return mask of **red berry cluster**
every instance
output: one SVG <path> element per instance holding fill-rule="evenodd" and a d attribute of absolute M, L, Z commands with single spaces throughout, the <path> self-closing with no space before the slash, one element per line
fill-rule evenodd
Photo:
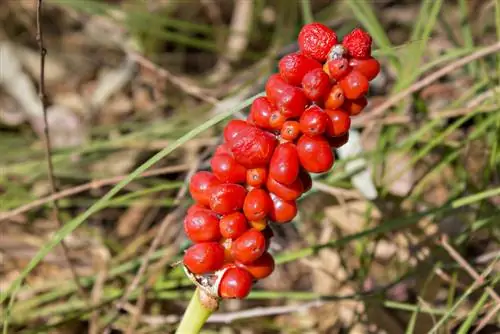
<path fill-rule="evenodd" d="M 184 221 L 184 228 L 187 235 L 195 244 L 185 252 L 184 265 L 194 274 L 201 275 L 218 271 L 222 273 L 217 294 L 223 298 L 243 298 L 247 296 L 254 281 L 269 276 L 275 267 L 273 257 L 267 252 L 272 234 L 267 222 L 286 223 L 292 220 L 297 212 L 296 200 L 311 187 L 312 181 L 309 173 L 324 173 L 332 167 L 335 159 L 331 148 L 338 148 L 347 142 L 351 116 L 357 115 L 367 104 L 365 96 L 368 90 L 368 82 L 378 74 L 380 67 L 378 61 L 371 57 L 371 37 L 360 29 L 355 29 L 338 45 L 336 33 L 318 22 L 303 26 L 298 38 L 300 52 L 286 55 L 279 61 L 279 74 L 271 75 L 266 84 L 266 96 L 254 100 L 247 120 L 231 120 L 224 129 L 224 143 L 218 146 L 211 161 L 211 172 L 201 171 L 195 174 L 190 181 L 190 192 L 196 203 L 190 208 Z"/>

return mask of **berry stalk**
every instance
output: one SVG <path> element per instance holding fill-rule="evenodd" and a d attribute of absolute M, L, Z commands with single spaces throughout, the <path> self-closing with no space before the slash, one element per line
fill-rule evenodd
<path fill-rule="evenodd" d="M 194 293 L 192 297 L 180 323 L 175 333 L 178 334 L 192 334 L 199 333 L 205 323 L 211 314 L 216 310 L 218 305 L 218 301 L 214 299 L 212 300 L 205 300 L 205 297 L 200 297 L 204 292 L 197 288 Z"/>

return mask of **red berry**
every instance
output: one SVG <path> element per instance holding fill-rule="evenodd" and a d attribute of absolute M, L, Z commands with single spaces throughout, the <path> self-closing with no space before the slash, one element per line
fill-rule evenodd
<path fill-rule="evenodd" d="M 230 183 L 244 183 L 246 179 L 246 169 L 234 159 L 231 155 L 227 154 L 220 154 L 214 156 L 211 160 L 211 166 L 213 174 L 217 177 L 220 181 Z"/>
<path fill-rule="evenodd" d="M 196 243 L 201 242 L 216 241 L 220 239 L 221 235 L 219 229 L 219 219 L 216 214 L 212 211 L 207 209 L 199 209 L 192 212 L 185 217 L 184 222 L 184 230 L 189 239 Z"/>
<path fill-rule="evenodd" d="M 320 69 L 315 69 L 307 73 L 302 80 L 302 85 L 304 93 L 308 99 L 316 102 L 320 100 L 327 95 L 330 89 L 330 79 L 327 73 L 324 72 L 322 68 L 318 68 Z"/>
<path fill-rule="evenodd" d="M 247 220 L 244 214 L 240 212 L 235 212 L 224 216 L 220 219 L 219 226 L 221 235 L 225 238 L 235 239 L 244 233 L 249 227 Z"/>
<path fill-rule="evenodd" d="M 360 97 L 360 98 L 352 100 L 348 100 L 346 99 L 342 105 L 342 109 L 349 113 L 351 117 L 352 116 L 355 116 L 359 114 L 365 108 L 368 103 L 367 98 L 364 96 Z"/>
<path fill-rule="evenodd" d="M 295 121 L 285 121 L 283 125 L 280 132 L 281 138 L 288 141 L 293 141 L 299 137 L 300 133 L 300 127 L 299 122 Z"/>
<path fill-rule="evenodd" d="M 289 118 L 298 117 L 302 114 L 309 102 L 302 89 L 291 86 L 287 87 L 280 96 L 276 103 L 278 109 L 285 117 Z"/>
<path fill-rule="evenodd" d="M 344 92 L 344 96 L 349 99 L 355 99 L 359 98 L 368 92 L 369 87 L 369 83 L 366 77 L 357 71 L 353 70 L 345 77 L 340 81 L 340 86 Z"/>
<path fill-rule="evenodd" d="M 254 279 L 262 279 L 269 276 L 274 271 L 275 263 L 274 259 L 273 259 L 272 255 L 267 252 L 266 251 L 263 255 L 253 262 L 249 264 L 244 264 L 236 263 L 236 265 L 248 271 L 252 275 Z"/>
<path fill-rule="evenodd" d="M 271 134 L 270 133 L 252 125 L 246 124 L 246 127 L 240 127 L 238 132 L 233 136 L 231 141 L 227 141 L 230 147 L 236 161 L 244 166 L 244 167 L 249 168 L 261 167 L 266 166 L 269 162 L 277 144 L 276 137 Z"/>
<path fill-rule="evenodd" d="M 367 59 L 351 59 L 349 63 L 351 67 L 355 70 L 359 71 L 362 74 L 370 81 L 372 80 L 379 74 L 380 70 L 380 63 L 375 59 L 371 57 Z"/>
<path fill-rule="evenodd" d="M 330 109 L 335 109 L 340 107 L 344 102 L 345 101 L 344 94 L 343 90 L 341 89 L 339 85 L 334 85 L 331 89 L 327 96 L 325 100 L 325 108 Z"/>
<path fill-rule="evenodd" d="M 192 197 L 200 204 L 204 206 L 209 206 L 210 201 L 211 189 L 215 186 L 221 184 L 218 178 L 213 174 L 207 171 L 200 171 L 193 175 L 190 181 L 189 185 L 189 189 Z"/>
<path fill-rule="evenodd" d="M 241 210 L 243 206 L 244 200 L 246 195 L 246 191 L 244 187 L 237 184 L 226 183 L 213 187 L 210 198 L 210 208 L 215 212 L 222 215 L 232 213 Z"/>
<path fill-rule="evenodd" d="M 218 145 L 214 153 L 214 157 L 215 156 L 223 154 L 227 154 L 232 155 L 232 153 L 227 143 L 223 143 L 219 145 Z"/>
<path fill-rule="evenodd" d="M 362 59 L 367 58 L 371 55 L 371 49 L 372 39 L 370 35 L 366 32 L 359 28 L 356 28 L 348 34 L 343 38 L 342 45 L 346 48 L 347 52 L 350 56 L 354 58 L 358 58 Z"/>
<path fill-rule="evenodd" d="M 233 239 L 229 238 L 222 238 L 219 243 L 223 248 L 224 250 L 224 263 L 231 263 L 231 265 L 234 261 L 234 259 L 231 252 L 232 244 Z"/>
<path fill-rule="evenodd" d="M 279 62 L 279 71 L 282 78 L 288 83 L 295 86 L 299 86 L 304 76 L 310 71 L 317 68 L 321 68 L 323 66 L 315 60 L 298 53 L 293 53 L 284 56 Z"/>
<path fill-rule="evenodd" d="M 274 179 L 281 183 L 286 184 L 292 184 L 297 178 L 299 170 L 299 161 L 297 153 L 296 147 L 293 143 L 288 142 L 278 145 L 274 152 L 270 162 L 269 169 L 269 177 Z"/>
<path fill-rule="evenodd" d="M 197 203 L 190 206 L 187 211 L 187 215 L 189 215 L 199 210 L 206 210 L 207 208 Z"/>
<path fill-rule="evenodd" d="M 303 189 L 303 193 L 304 193 L 310 190 L 312 187 L 313 182 L 311 177 L 309 173 L 305 170 L 302 167 L 299 172 L 299 179 L 302 185 Z"/>
<path fill-rule="evenodd" d="M 292 220 L 296 216 L 297 212 L 297 206 L 295 201 L 287 201 L 271 193 L 271 198 L 273 202 L 273 207 L 270 213 L 270 218 L 276 223 L 286 223 Z"/>
<path fill-rule="evenodd" d="M 330 121 L 328 116 L 320 107 L 316 106 L 312 106 L 305 111 L 301 117 L 299 122 L 300 124 L 300 129 L 303 134 L 310 136 L 314 136 L 322 134 L 327 128 L 328 124 Z"/>
<path fill-rule="evenodd" d="M 308 137 L 310 136 L 301 136 L 297 144 L 297 149 L 300 161 L 305 170 L 312 173 L 322 173 L 328 171 L 333 166 L 334 160 L 334 156 L 326 139 L 322 136 Z"/>
<path fill-rule="evenodd" d="M 259 231 L 255 229 L 250 229 L 243 234 L 235 240 L 233 242 L 231 251 L 234 259 L 242 263 L 250 263 L 258 259 L 265 251 L 266 243 L 266 239 L 263 234 Z"/>
<path fill-rule="evenodd" d="M 267 215 L 271 208 L 272 204 L 269 194 L 267 191 L 259 188 L 255 188 L 249 191 L 245 199 L 243 207 L 243 211 L 247 219 L 251 221 L 256 221 L 264 219 Z"/>
<path fill-rule="evenodd" d="M 287 117 L 286 117 L 278 111 L 276 111 L 271 114 L 269 122 L 271 128 L 275 130 L 281 130 L 283 126 L 287 119 Z"/>
<path fill-rule="evenodd" d="M 267 178 L 267 169 L 262 167 L 258 167 L 256 168 L 248 169 L 246 175 L 246 183 L 251 186 L 255 187 L 259 187 L 265 183 Z"/>
<path fill-rule="evenodd" d="M 320 23 L 311 23 L 303 26 L 299 34 L 298 39 L 299 48 L 303 54 L 320 62 L 324 62 L 327 58 L 329 51 L 337 42 L 337 37 L 335 33 L 326 26 Z"/>
<path fill-rule="evenodd" d="M 252 125 L 249 125 L 247 121 L 241 120 L 232 120 L 225 126 L 223 134 L 224 138 L 227 143 L 231 142 L 240 132 L 241 130 L 246 128 Z M 228 147 L 230 147 L 229 144 Z"/>
<path fill-rule="evenodd" d="M 345 111 L 341 109 L 329 110 L 331 109 L 326 109 L 325 112 L 330 117 L 330 121 L 329 125 L 327 129 L 327 134 L 332 137 L 341 136 L 348 132 L 351 124 L 351 120 L 349 114 Z"/>
<path fill-rule="evenodd" d="M 304 191 L 301 181 L 297 178 L 293 183 L 289 185 L 285 185 L 281 183 L 270 177 L 268 177 L 267 181 L 266 186 L 270 193 L 274 194 L 284 199 L 289 201 L 294 200 L 300 197 Z"/>
<path fill-rule="evenodd" d="M 276 105 L 276 102 L 283 93 L 286 88 L 290 87 L 282 77 L 278 74 L 272 74 L 268 79 L 266 83 L 265 88 L 266 95 L 269 100 L 272 104 Z"/>
<path fill-rule="evenodd" d="M 246 297 L 250 293 L 252 286 L 253 281 L 252 277 L 250 273 L 244 269 L 235 267 L 231 267 L 225 271 L 221 279 L 218 292 L 220 297 L 228 299 L 233 298 L 242 299 Z"/>
<path fill-rule="evenodd" d="M 203 274 L 215 271 L 219 269 L 223 266 L 224 260 L 224 249 L 219 243 L 215 242 L 205 242 L 196 244 L 187 249 L 184 255 L 184 264 L 189 270 L 195 274 Z"/>
<path fill-rule="evenodd" d="M 271 129 L 269 124 L 269 120 L 271 115 L 275 109 L 272 105 L 270 101 L 265 97 L 257 97 L 252 104 L 250 111 L 250 116 L 256 126 L 260 127 L 264 129 Z"/>
<path fill-rule="evenodd" d="M 342 146 L 348 142 L 349 136 L 349 132 L 348 132 L 344 134 L 344 135 L 336 137 L 331 137 L 327 138 L 327 139 L 329 143 L 330 147 L 334 148 L 338 148 Z"/>
<path fill-rule="evenodd" d="M 328 66 L 328 71 L 330 78 L 331 78 L 338 81 L 347 75 L 351 69 L 349 62 L 346 58 L 337 58 L 339 59 L 334 59 L 330 60 L 327 62 Z"/>

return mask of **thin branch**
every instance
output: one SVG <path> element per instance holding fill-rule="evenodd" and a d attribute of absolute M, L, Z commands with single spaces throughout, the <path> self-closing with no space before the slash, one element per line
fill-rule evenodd
<path fill-rule="evenodd" d="M 36 22 L 37 30 L 36 39 L 39 45 L 40 59 L 39 95 L 42 107 L 44 128 L 45 150 L 50 188 L 52 194 L 57 192 L 53 169 L 52 155 L 47 112 L 47 102 L 45 90 L 45 59 L 47 52 L 44 46 L 43 31 L 41 24 L 41 18 L 43 7 L 42 0 L 37 0 L 36 17 Z M 69 266 L 72 275 L 79 292 L 83 298 L 86 298 L 86 293 L 80 282 L 78 274 L 72 264 L 69 254 L 69 249 L 63 239 L 61 241 L 61 246 L 63 250 L 64 256 Z M 60 229 L 64 225 L 61 223 L 59 208 L 56 200 L 52 200 L 52 204 L 54 217 Z"/>

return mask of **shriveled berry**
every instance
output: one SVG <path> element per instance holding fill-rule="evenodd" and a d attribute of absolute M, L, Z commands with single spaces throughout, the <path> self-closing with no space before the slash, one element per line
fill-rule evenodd
<path fill-rule="evenodd" d="M 338 108 L 345 102 L 344 93 L 341 87 L 337 84 L 332 87 L 325 100 L 325 105 L 324 103 L 325 108 L 330 109 L 334 109 Z"/>
<path fill-rule="evenodd" d="M 241 210 L 243 207 L 244 200 L 246 195 L 246 191 L 244 187 L 237 184 L 226 183 L 213 187 L 210 198 L 210 208 L 215 212 L 222 215 L 232 213 Z"/>
<path fill-rule="evenodd" d="M 302 86 L 304 93 L 308 99 L 317 102 L 323 99 L 328 93 L 330 89 L 330 79 L 327 73 L 324 72 L 322 68 L 318 68 L 320 69 L 315 69 L 307 73 L 302 80 Z"/>
<path fill-rule="evenodd" d="M 218 145 L 214 153 L 214 157 L 215 156 L 223 154 L 227 154 L 232 155 L 232 153 L 227 143 L 223 143 L 219 145 Z"/>
<path fill-rule="evenodd" d="M 343 38 L 342 45 L 346 48 L 347 52 L 351 57 L 361 59 L 368 58 L 371 54 L 372 37 L 366 32 L 359 28 L 356 28 L 348 34 Z"/>
<path fill-rule="evenodd" d="M 366 96 L 359 97 L 360 98 L 352 100 L 345 100 L 341 108 L 350 114 L 350 116 L 355 116 L 361 113 L 362 110 L 367 106 L 368 102 Z"/>
<path fill-rule="evenodd" d="M 324 62 L 325 61 L 330 50 L 337 42 L 337 36 L 331 29 L 324 25 L 316 22 L 304 25 L 299 33 L 298 40 L 299 48 L 303 54 L 320 62 Z"/>
<path fill-rule="evenodd" d="M 211 160 L 211 168 L 214 175 L 221 181 L 227 183 L 244 183 L 246 179 L 246 168 L 237 162 L 231 155 L 227 154 L 220 154 L 214 156 Z"/>
<path fill-rule="evenodd" d="M 271 208 L 272 203 L 268 191 L 258 188 L 254 188 L 248 192 L 243 205 L 243 211 L 245 215 L 248 220 L 253 221 L 264 219 L 267 215 Z"/>
<path fill-rule="evenodd" d="M 185 266 L 192 272 L 195 274 L 203 274 L 215 271 L 222 268 L 224 261 L 224 249 L 218 242 L 204 242 L 195 244 L 186 250 L 183 261 Z"/>
<path fill-rule="evenodd" d="M 278 145 L 276 148 L 271 159 L 269 167 L 269 177 L 274 179 L 281 183 L 286 184 L 292 184 L 297 178 L 300 166 L 297 152 L 295 144 L 288 142 Z"/>
<path fill-rule="evenodd" d="M 269 122 L 270 126 L 273 130 L 281 130 L 283 126 L 287 119 L 288 118 L 278 111 L 276 111 L 271 114 Z"/>
<path fill-rule="evenodd" d="M 279 72 L 282 78 L 288 83 L 295 86 L 299 86 L 304 76 L 310 71 L 317 68 L 321 68 L 322 66 L 320 63 L 313 59 L 305 56 L 299 53 L 293 53 L 284 56 L 279 62 Z"/>
<path fill-rule="evenodd" d="M 268 172 L 266 168 L 262 167 L 258 167 L 256 168 L 252 168 L 247 170 L 246 177 L 246 183 L 251 186 L 255 187 L 259 187 L 264 184 L 265 184 L 267 177 Z"/>
<path fill-rule="evenodd" d="M 211 190 L 213 187 L 221 184 L 221 182 L 215 175 L 210 172 L 206 171 L 200 171 L 195 173 L 191 179 L 189 184 L 189 188 L 191 195 L 195 201 L 204 206 L 209 206 L 210 200 Z"/>
<path fill-rule="evenodd" d="M 227 143 L 231 142 L 240 132 L 241 130 L 246 128 L 251 125 L 249 125 L 247 121 L 241 120 L 232 120 L 225 126 L 224 130 L 223 135 L 226 142 Z"/>
<path fill-rule="evenodd" d="M 353 70 L 346 76 L 340 81 L 340 86 L 344 92 L 344 96 L 348 99 L 355 99 L 359 98 L 368 92 L 369 87 L 369 83 L 366 77 L 359 72 L 355 70 Z"/>
<path fill-rule="evenodd" d="M 253 262 L 248 264 L 235 263 L 236 265 L 248 271 L 252 275 L 254 279 L 262 279 L 269 276 L 274 271 L 275 263 L 274 259 L 273 259 L 272 255 L 267 252 L 266 251 L 263 255 Z"/>
<path fill-rule="evenodd" d="M 303 191 L 304 193 L 310 190 L 312 187 L 313 182 L 311 177 L 309 173 L 305 170 L 302 167 L 299 172 L 299 179 L 301 182 L 303 189 Z"/>
<path fill-rule="evenodd" d="M 225 238 L 229 238 L 234 239 L 242 235 L 245 231 L 249 229 L 249 225 L 246 218 L 244 214 L 240 212 L 235 212 L 230 214 L 225 215 L 220 219 L 219 226 L 221 235 Z"/>
<path fill-rule="evenodd" d="M 242 263 L 250 263 L 258 259 L 265 251 L 266 243 L 266 239 L 263 234 L 259 231 L 255 229 L 250 229 L 242 235 L 233 241 L 232 252 L 233 258 Z"/>
<path fill-rule="evenodd" d="M 262 167 L 267 165 L 269 162 L 277 144 L 277 138 L 270 133 L 252 125 L 247 124 L 243 127 L 240 127 L 238 133 L 234 135 L 230 141 L 228 141 L 229 146 L 237 162 L 248 168 Z"/>
<path fill-rule="evenodd" d="M 338 148 L 344 145 L 348 142 L 349 136 L 349 132 L 348 132 L 344 134 L 344 135 L 336 137 L 331 137 L 327 138 L 329 145 L 333 148 Z"/>
<path fill-rule="evenodd" d="M 341 136 L 348 132 L 351 124 L 349 113 L 341 109 L 333 109 L 335 110 L 326 109 L 325 112 L 330 117 L 330 121 L 329 125 L 327 129 L 327 134 L 332 137 Z"/>
<path fill-rule="evenodd" d="M 304 191 L 303 190 L 303 186 L 301 182 L 298 178 L 290 185 L 285 185 L 281 183 L 270 177 L 267 178 L 266 186 L 270 193 L 274 194 L 286 200 L 294 200 L 300 197 Z"/>
<path fill-rule="evenodd" d="M 221 235 L 219 229 L 219 219 L 216 213 L 210 210 L 206 209 L 199 209 L 192 212 L 185 217 L 184 222 L 184 230 L 189 239 L 196 243 L 201 242 L 216 241 L 220 239 Z"/>
<path fill-rule="evenodd" d="M 297 87 L 289 86 L 283 92 L 277 100 L 276 105 L 278 109 L 285 117 L 289 118 L 298 117 L 302 114 L 309 102 L 303 90 Z"/>
<path fill-rule="evenodd" d="M 269 100 L 265 97 L 259 97 L 253 101 L 250 111 L 250 116 L 255 125 L 261 128 L 266 129 L 271 129 L 269 122 L 270 116 L 275 110 L 275 109 Z"/>
<path fill-rule="evenodd" d="M 330 60 L 327 62 L 328 66 L 328 71 L 330 78 L 331 78 L 338 81 L 344 77 L 351 71 L 351 66 L 350 68 L 349 61 L 345 58 L 337 58 L 339 59 L 334 59 Z"/>
<path fill-rule="evenodd" d="M 322 136 L 309 137 L 302 135 L 298 141 L 297 145 L 297 149 L 300 161 L 305 170 L 312 173 L 322 173 L 328 171 L 333 166 L 334 160 L 334 156 L 326 139 Z"/>
<path fill-rule="evenodd" d="M 349 64 L 353 69 L 358 71 L 362 74 L 370 81 L 372 80 L 379 74 L 380 70 L 380 63 L 375 59 L 371 57 L 370 57 L 366 59 L 358 59 L 354 58 L 350 60 Z"/>
<path fill-rule="evenodd" d="M 248 296 L 251 290 L 253 281 L 251 274 L 243 268 L 231 267 L 225 271 L 221 279 L 218 292 L 221 297 L 227 299 L 242 299 Z"/>
<path fill-rule="evenodd" d="M 308 108 L 302 115 L 299 122 L 301 132 L 309 136 L 314 136 L 319 135 L 325 132 L 330 121 L 328 115 L 319 107 L 315 105 Z"/>
<path fill-rule="evenodd" d="M 290 201 L 285 200 L 271 193 L 271 198 L 273 202 L 273 208 L 270 213 L 270 218 L 276 223 L 285 223 L 289 222 L 296 216 L 297 212 L 297 205 L 294 200 Z"/>
<path fill-rule="evenodd" d="M 263 219 L 250 221 L 249 222 L 250 226 L 255 229 L 259 231 L 262 231 L 267 228 L 268 222 L 266 218 Z"/>

